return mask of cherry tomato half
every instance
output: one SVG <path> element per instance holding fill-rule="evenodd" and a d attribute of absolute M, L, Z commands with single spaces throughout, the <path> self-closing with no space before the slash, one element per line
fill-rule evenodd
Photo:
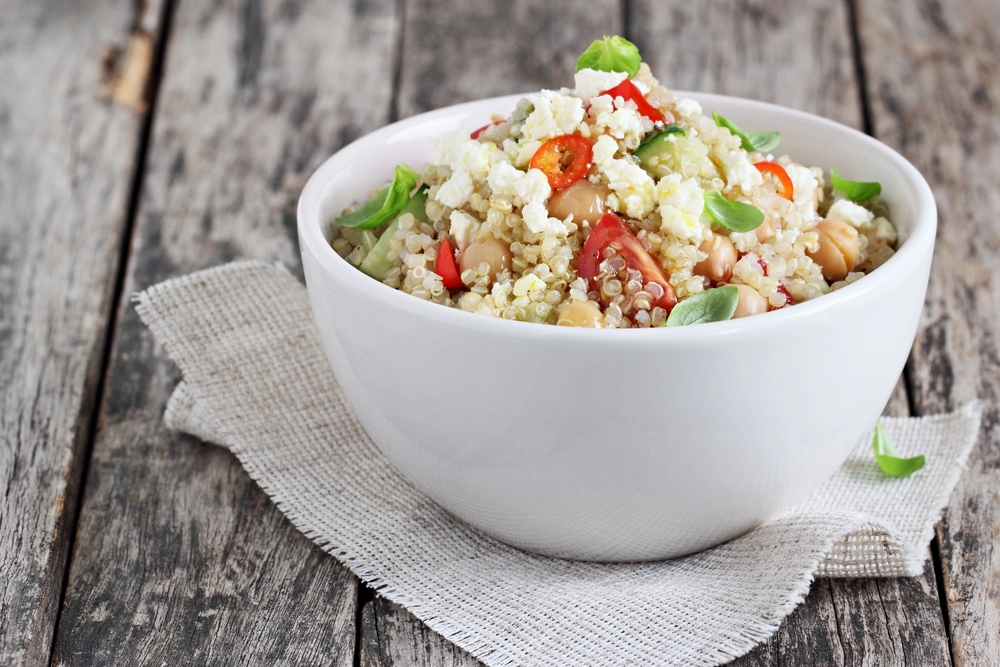
<path fill-rule="evenodd" d="M 540 170 L 545 174 L 552 189 L 557 190 L 565 188 L 580 180 L 586 176 L 592 164 L 593 156 L 593 147 L 589 140 L 579 135 L 571 135 L 556 136 L 543 143 L 535 153 L 530 162 L 530 168 Z"/>
<path fill-rule="evenodd" d="M 763 174 L 771 174 L 777 179 L 781 187 L 778 194 L 792 202 L 794 193 L 793 184 L 785 169 L 778 163 L 769 161 L 756 162 L 755 167 Z"/>
<path fill-rule="evenodd" d="M 454 256 L 449 240 L 446 237 L 441 243 L 435 263 L 434 271 L 442 278 L 442 283 L 445 288 L 450 290 L 462 288 L 464 285 L 459 275 Z"/>
<path fill-rule="evenodd" d="M 595 279 L 600 270 L 599 265 L 604 259 L 604 250 L 610 245 L 615 244 L 616 253 L 625 260 L 627 268 L 637 270 L 642 274 L 644 283 L 655 282 L 663 288 L 664 294 L 651 305 L 662 307 L 669 313 L 677 302 L 675 294 L 658 262 L 648 253 L 623 220 L 613 212 L 607 212 L 595 227 L 586 241 L 580 255 L 579 264 L 579 275 L 587 280 L 591 290 L 599 291 L 599 286 Z"/>
<path fill-rule="evenodd" d="M 600 95 L 609 95 L 613 98 L 618 97 L 635 102 L 639 113 L 654 122 L 665 122 L 665 118 L 661 112 L 650 104 L 638 88 L 629 79 L 625 79 L 619 84 L 612 88 L 600 93 Z"/>

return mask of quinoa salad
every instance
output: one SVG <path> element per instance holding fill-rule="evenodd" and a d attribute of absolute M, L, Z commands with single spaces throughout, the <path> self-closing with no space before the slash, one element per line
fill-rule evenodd
<path fill-rule="evenodd" d="M 641 328 L 726 320 L 793 306 L 859 280 L 891 257 L 898 237 L 875 183 L 852 181 L 779 152 L 779 128 L 743 128 L 692 100 L 676 96 L 657 82 L 633 45 L 618 36 L 596 41 L 579 59 L 573 88 L 541 91 L 523 98 L 508 117 L 495 116 L 486 127 L 460 129 L 438 139 L 429 163 L 417 171 L 400 164 L 387 186 L 359 195 L 359 204 L 338 217 L 329 236 L 333 249 L 355 267 L 388 286 L 435 303 L 481 315 L 528 322 L 600 328 Z M 839 165 L 848 176 L 852 165 Z"/>

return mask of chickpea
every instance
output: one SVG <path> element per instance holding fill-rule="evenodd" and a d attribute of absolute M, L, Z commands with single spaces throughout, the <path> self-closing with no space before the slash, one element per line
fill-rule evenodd
<path fill-rule="evenodd" d="M 593 225 L 602 218 L 606 211 L 606 200 L 611 191 L 608 187 L 602 184 L 593 184 L 588 179 L 583 179 L 564 189 L 555 192 L 551 197 L 548 204 L 549 215 L 564 221 L 569 215 L 573 214 L 573 221 L 578 224 L 586 221 Z"/>
<path fill-rule="evenodd" d="M 597 305 L 590 301 L 578 301 L 569 304 L 563 308 L 558 318 L 557 325 L 591 328 L 600 328 L 602 325 L 602 315 L 600 310 Z"/>
<path fill-rule="evenodd" d="M 755 315 L 767 312 L 768 308 L 768 300 L 755 289 L 748 285 L 736 284 L 739 294 L 739 300 L 735 311 L 733 315 L 733 319 Z"/>
<path fill-rule="evenodd" d="M 496 274 L 501 270 L 511 270 L 512 254 L 508 245 L 489 235 L 484 241 L 477 240 L 470 244 L 461 255 L 460 262 L 460 274 L 469 269 L 477 270 L 481 263 L 486 262 L 489 266 L 488 274 L 491 281 L 496 279 Z"/>
<path fill-rule="evenodd" d="M 772 219 L 770 215 L 766 215 L 761 225 L 756 228 L 755 232 L 756 238 L 759 243 L 764 243 L 766 242 L 775 235 L 775 230 Z"/>
<path fill-rule="evenodd" d="M 848 224 L 836 219 L 827 218 L 820 221 L 813 229 L 819 236 L 817 252 L 806 252 L 808 256 L 822 268 L 822 274 L 826 280 L 832 282 L 843 280 L 854 268 L 858 261 L 860 253 L 858 232 L 855 228 Z"/>
<path fill-rule="evenodd" d="M 693 269 L 694 273 L 708 278 L 713 283 L 725 282 L 731 277 L 733 267 L 738 260 L 737 252 L 733 243 L 728 237 L 720 233 L 715 233 L 711 239 L 703 241 L 699 247 L 700 251 L 708 255 L 706 259 L 698 263 Z"/>

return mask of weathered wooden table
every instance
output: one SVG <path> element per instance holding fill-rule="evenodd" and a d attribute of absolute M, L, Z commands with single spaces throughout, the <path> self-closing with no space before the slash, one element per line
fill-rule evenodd
<path fill-rule="evenodd" d="M 758 98 L 818 113 L 871 133 L 911 159 L 931 182 L 941 215 L 938 242 L 925 309 L 912 356 L 888 411 L 897 414 L 938 413 L 979 395 L 987 404 L 981 440 L 938 531 L 924 576 L 915 579 L 821 580 L 772 639 L 735 663 L 742 665 L 1000 665 L 1000 431 L 997 404 L 1000 387 L 1000 195 L 1000 25 L 996 0 L 700 0 L 596 0 L 585 4 L 544 0 L 332 0 L 91 0 L 64 3 L 0 0 L 0 554 L 0 664 L 43 665 L 207 664 L 472 665 L 477 662 L 371 591 L 292 527 L 226 451 L 165 430 L 160 415 L 179 373 L 138 320 L 128 295 L 158 281 L 237 258 L 258 258 L 299 267 L 294 210 L 299 191 L 314 167 L 344 144 L 390 121 L 454 102 L 568 83 L 578 54 L 600 34 L 626 34 L 668 87 Z"/>

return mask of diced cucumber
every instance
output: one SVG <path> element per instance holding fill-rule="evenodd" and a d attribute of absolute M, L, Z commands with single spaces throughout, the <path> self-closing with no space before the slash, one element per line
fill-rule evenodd
<path fill-rule="evenodd" d="M 633 154 L 643 168 L 649 171 L 675 151 L 675 143 L 678 137 L 686 136 L 684 129 L 677 125 L 673 124 L 654 134 L 642 142 Z"/>
<path fill-rule="evenodd" d="M 360 270 L 372 277 L 381 281 L 392 266 L 391 262 L 386 258 L 390 248 L 390 241 L 398 229 L 398 216 L 389 225 L 371 246 L 363 245 L 367 253 L 359 266 Z M 428 186 L 424 185 L 412 195 L 400 214 L 409 213 L 422 222 L 427 222 L 426 207 Z M 368 230 L 364 231 L 374 239 L 374 235 Z M 367 242 L 367 236 L 363 239 Z"/>
<path fill-rule="evenodd" d="M 386 274 L 392 265 L 386 256 L 390 248 L 390 241 L 395 233 L 398 229 L 398 217 L 386 229 L 362 261 L 359 267 L 361 271 L 378 280 L 383 280 Z"/>

